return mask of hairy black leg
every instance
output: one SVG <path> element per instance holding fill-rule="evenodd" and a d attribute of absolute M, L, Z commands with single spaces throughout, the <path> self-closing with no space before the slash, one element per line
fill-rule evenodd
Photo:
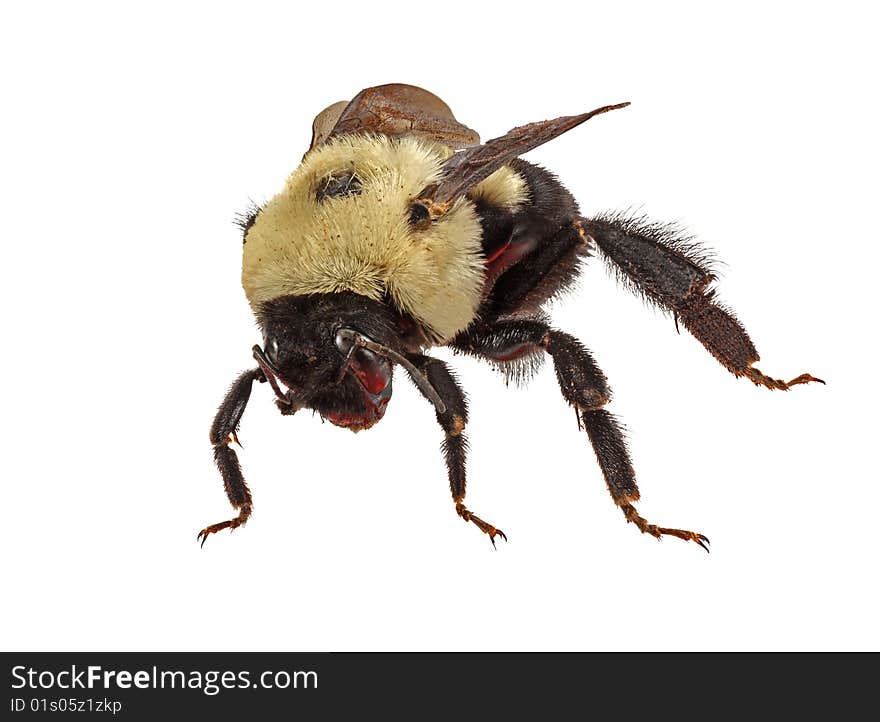
<path fill-rule="evenodd" d="M 579 422 L 587 432 L 612 498 L 621 509 L 628 521 L 633 523 L 642 531 L 658 538 L 667 535 L 695 542 L 707 550 L 708 539 L 701 534 L 684 530 L 661 527 L 650 523 L 638 514 L 633 503 L 639 499 L 639 492 L 623 434 L 615 417 L 603 408 L 612 397 L 606 378 L 586 348 L 570 335 L 551 329 L 541 321 L 522 319 L 498 322 L 490 326 L 479 326 L 456 338 L 452 345 L 457 349 L 495 361 L 506 360 L 534 353 L 546 352 L 552 357 L 558 382 L 563 396 L 576 410 Z"/>
<path fill-rule="evenodd" d="M 436 413 L 437 420 L 446 434 L 442 447 L 448 471 L 450 487 L 457 514 L 465 521 L 471 522 L 488 535 L 494 547 L 496 535 L 506 541 L 506 535 L 499 529 L 478 517 L 465 507 L 464 502 L 466 490 L 466 463 L 467 441 L 463 432 L 467 421 L 467 401 L 464 393 L 445 363 L 432 357 L 421 355 L 415 355 L 408 357 L 414 366 L 425 374 L 431 385 L 445 404 L 445 411 Z M 421 385 L 416 385 L 424 395 Z"/>
<path fill-rule="evenodd" d="M 229 520 L 210 525 L 199 532 L 198 538 L 203 546 L 208 536 L 226 528 L 234 529 L 245 524 L 252 511 L 252 497 L 243 476 L 237 455 L 229 445 L 232 441 L 238 443 L 237 434 L 239 423 L 249 400 L 253 382 L 264 378 L 260 369 L 253 369 L 245 372 L 239 376 L 230 388 L 219 408 L 210 430 L 210 440 L 214 447 L 214 459 L 223 479 L 225 491 L 233 508 L 238 510 L 238 516 Z"/>
<path fill-rule="evenodd" d="M 825 382 L 805 373 L 787 382 L 767 376 L 752 365 L 759 360 L 759 354 L 745 329 L 732 313 L 714 300 L 714 292 L 710 287 L 715 278 L 705 252 L 673 227 L 621 215 L 610 215 L 582 221 L 582 233 L 595 243 L 626 285 L 645 296 L 648 300 L 674 315 L 677 325 L 679 320 L 722 365 L 737 377 L 745 376 L 757 385 L 772 389 L 786 390 L 794 385 L 812 382 Z"/>

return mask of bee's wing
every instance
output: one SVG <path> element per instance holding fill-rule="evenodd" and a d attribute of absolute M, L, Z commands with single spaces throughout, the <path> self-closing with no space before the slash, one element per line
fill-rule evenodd
<path fill-rule="evenodd" d="M 348 101 L 340 101 L 329 106 L 316 116 L 313 122 L 312 132 L 312 138 L 309 149 L 311 149 L 325 142 L 332 132 L 335 125 L 342 113 L 349 104 Z"/>
<path fill-rule="evenodd" d="M 321 144 L 331 137 L 344 134 L 375 133 L 391 136 L 422 136 L 441 143 L 455 150 L 479 144 L 479 134 L 456 120 L 449 107 L 437 96 L 421 88 L 405 84 L 387 84 L 362 90 L 352 101 L 335 103 L 320 113 L 314 120 L 311 148 Z"/>
<path fill-rule="evenodd" d="M 452 201 L 486 178 L 499 168 L 518 156 L 539 146 L 586 121 L 596 115 L 628 106 L 629 102 L 601 107 L 581 115 L 560 117 L 552 120 L 536 122 L 514 128 L 502 137 L 492 139 L 481 145 L 470 147 L 457 153 L 447 160 L 444 166 L 444 176 L 439 183 L 423 192 L 421 201 L 431 201 L 440 210 L 448 208 Z"/>

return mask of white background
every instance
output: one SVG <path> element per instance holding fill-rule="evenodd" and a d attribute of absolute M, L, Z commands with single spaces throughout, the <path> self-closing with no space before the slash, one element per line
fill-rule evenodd
<path fill-rule="evenodd" d="M 861 4 L 739 3 L 724 10 L 704 4 L 541 3 L 465 3 L 167 4 L 32 3 L 4 11 L 1 24 L 3 252 L 2 579 L 0 645 L 13 650 L 406 650 L 874 649 L 878 648 L 876 303 L 878 127 L 876 25 Z M 719 296 L 736 309 L 762 353 L 761 370 L 781 378 L 811 372 L 829 383 L 772 393 L 730 376 L 688 335 L 614 284 L 598 261 L 590 265 L 576 294 L 553 307 L 554 321 L 591 347 L 616 392 L 611 408 L 628 426 L 647 519 L 704 532 L 712 539 L 712 554 L 678 540 L 645 538 L 613 507 L 585 436 L 559 395 L 550 365 L 524 390 L 514 390 L 476 360 L 453 358 L 472 403 L 469 506 L 510 536 L 498 549 L 453 514 L 433 411 L 401 376 L 385 420 L 372 431 L 354 435 L 304 413 L 279 417 L 267 386 L 256 386 L 241 428 L 242 462 L 256 501 L 248 527 L 196 544 L 198 529 L 231 516 L 206 435 L 216 406 L 259 338 L 239 284 L 241 233 L 230 221 L 249 201 L 271 198 L 306 149 L 315 112 L 368 86 L 388 82 L 418 83 L 447 99 L 458 117 L 490 139 L 516 125 L 629 99 L 632 107 L 598 118 L 527 156 L 557 172 L 588 213 L 634 205 L 654 217 L 685 222 L 725 260 Z"/>

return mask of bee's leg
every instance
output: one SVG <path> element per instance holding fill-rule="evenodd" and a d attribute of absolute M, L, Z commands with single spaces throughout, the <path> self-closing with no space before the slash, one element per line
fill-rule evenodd
<path fill-rule="evenodd" d="M 463 391 L 445 363 L 429 356 L 415 355 L 408 357 L 415 367 L 424 373 L 430 383 L 444 403 L 446 408 L 442 413 L 437 412 L 436 417 L 446 436 L 442 446 L 448 471 L 450 487 L 457 514 L 465 521 L 473 523 L 481 530 L 488 535 L 494 547 L 496 536 L 507 541 L 503 532 L 475 515 L 465 507 L 464 501 L 466 490 L 466 461 L 467 441 L 463 432 L 467 421 L 467 401 Z"/>
<path fill-rule="evenodd" d="M 523 319 L 496 322 L 491 325 L 477 327 L 456 338 L 453 345 L 456 349 L 500 363 L 512 362 L 531 354 L 546 352 L 552 357 L 558 382 L 563 396 L 576 410 L 579 424 L 586 430 L 612 498 L 621 509 L 628 521 L 634 523 L 641 531 L 657 538 L 666 535 L 695 542 L 707 550 L 708 538 L 692 531 L 661 527 L 650 523 L 638 514 L 633 504 L 639 499 L 639 492 L 624 438 L 617 420 L 603 408 L 610 400 L 611 392 L 605 377 L 586 348 L 570 335 L 551 329 L 541 321 Z"/>
<path fill-rule="evenodd" d="M 745 376 L 757 385 L 772 389 L 786 390 L 792 386 L 812 382 L 824 382 L 806 373 L 786 381 L 767 376 L 752 365 L 759 360 L 759 354 L 745 329 L 732 313 L 714 301 L 714 290 L 710 287 L 715 278 L 703 250 L 672 227 L 617 215 L 581 221 L 581 231 L 588 240 L 595 243 L 618 275 L 624 278 L 627 286 L 644 294 L 651 302 L 672 313 L 677 327 L 679 320 L 722 365 L 737 377 Z"/>
<path fill-rule="evenodd" d="M 258 369 L 243 372 L 231 386 L 217 413 L 210 430 L 210 440 L 214 447 L 215 462 L 222 476 L 226 493 L 233 508 L 238 510 L 238 516 L 229 520 L 210 525 L 198 533 L 198 538 L 203 546 L 209 535 L 227 528 L 234 529 L 245 524 L 252 511 L 252 497 L 246 483 L 236 454 L 229 445 L 234 441 L 238 444 L 237 433 L 238 426 L 249 399 L 253 382 L 262 378 L 262 372 Z"/>

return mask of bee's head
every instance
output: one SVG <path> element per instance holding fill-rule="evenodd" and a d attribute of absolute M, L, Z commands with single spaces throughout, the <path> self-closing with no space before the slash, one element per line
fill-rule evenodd
<path fill-rule="evenodd" d="M 255 349 L 255 354 L 267 379 L 287 387 L 290 410 L 306 407 L 315 410 L 332 423 L 356 431 L 372 426 L 381 419 L 391 398 L 394 363 L 408 363 L 403 355 L 406 351 L 400 320 L 387 305 L 350 292 L 297 296 L 285 296 L 263 304 L 258 315 L 264 341 L 262 349 Z"/>

